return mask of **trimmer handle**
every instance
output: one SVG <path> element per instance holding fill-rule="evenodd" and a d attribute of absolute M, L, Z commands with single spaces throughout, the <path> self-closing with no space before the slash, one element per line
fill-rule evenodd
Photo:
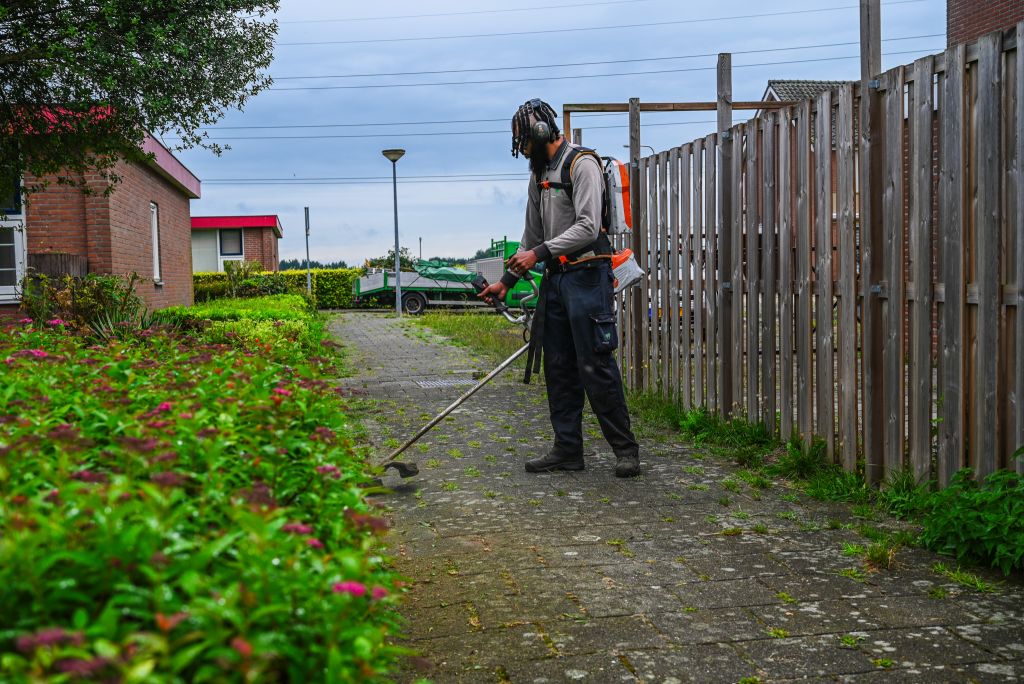
<path fill-rule="evenodd" d="M 483 274 L 478 273 L 471 282 L 478 295 L 490 286 Z M 507 312 L 508 308 L 504 301 L 495 297 L 493 298 L 494 303 L 493 305 L 498 312 L 503 314 Z"/>

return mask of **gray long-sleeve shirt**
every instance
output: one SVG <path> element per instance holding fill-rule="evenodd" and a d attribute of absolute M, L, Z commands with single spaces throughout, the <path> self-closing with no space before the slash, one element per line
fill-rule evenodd
<path fill-rule="evenodd" d="M 599 161 L 591 154 L 578 154 L 571 172 L 573 197 L 571 202 L 564 190 L 555 188 L 542 189 L 538 187 L 538 179 L 531 173 L 524 231 L 518 251 L 535 250 L 542 261 L 577 252 L 591 244 L 598 238 L 601 226 L 603 175 Z M 556 153 L 541 181 L 545 180 L 561 184 L 563 166 L 568 156 L 569 149 L 580 147 L 565 141 Z M 507 274 L 503 280 L 515 283 L 515 276 Z"/>

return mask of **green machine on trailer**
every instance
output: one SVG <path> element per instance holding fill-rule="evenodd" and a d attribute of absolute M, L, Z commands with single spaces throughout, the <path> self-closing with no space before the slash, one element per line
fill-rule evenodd
<path fill-rule="evenodd" d="M 504 271 L 504 263 L 518 250 L 519 242 L 503 240 L 492 240 L 486 256 L 467 263 L 465 269 L 454 267 L 439 261 L 418 260 L 414 265 L 414 271 L 401 273 L 402 310 L 411 314 L 421 314 L 428 306 L 453 307 L 479 307 L 487 305 L 477 298 L 471 282 L 477 273 L 481 274 L 490 282 L 496 282 Z M 357 302 L 364 298 L 375 297 L 394 303 L 395 291 L 395 274 L 393 270 L 379 269 L 369 269 L 367 274 L 353 282 L 353 291 Z M 506 303 L 510 306 L 517 306 L 532 290 L 526 282 L 521 281 L 507 294 Z M 526 306 L 533 307 L 536 302 L 528 302 Z"/>

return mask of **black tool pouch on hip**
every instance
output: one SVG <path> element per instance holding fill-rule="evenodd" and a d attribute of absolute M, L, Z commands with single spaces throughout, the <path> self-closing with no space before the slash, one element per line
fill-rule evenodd
<path fill-rule="evenodd" d="M 594 353 L 597 354 L 609 353 L 618 348 L 618 337 L 616 331 L 616 323 L 615 314 L 612 313 L 591 315 L 593 327 L 594 347 Z"/>

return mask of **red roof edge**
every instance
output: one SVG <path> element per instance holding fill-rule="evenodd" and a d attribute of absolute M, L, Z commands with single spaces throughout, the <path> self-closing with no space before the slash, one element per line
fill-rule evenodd
<path fill-rule="evenodd" d="M 279 239 L 284 235 L 282 225 L 277 215 L 238 215 L 234 216 L 191 216 L 191 229 L 248 228 L 272 228 Z"/>
<path fill-rule="evenodd" d="M 149 163 L 152 168 L 191 199 L 198 199 L 201 195 L 201 181 L 165 147 L 151 135 L 147 133 L 142 148 L 145 153 L 153 153 L 154 159 Z"/>

